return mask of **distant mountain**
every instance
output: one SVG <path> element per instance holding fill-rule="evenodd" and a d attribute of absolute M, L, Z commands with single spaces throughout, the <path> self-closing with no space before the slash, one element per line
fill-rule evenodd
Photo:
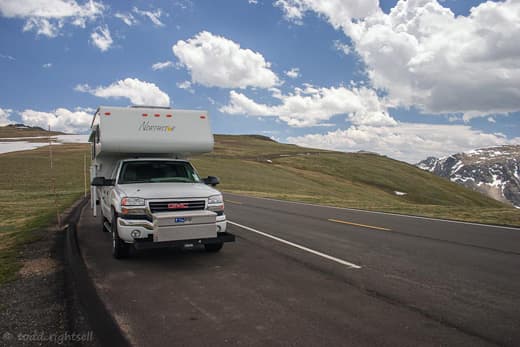
<path fill-rule="evenodd" d="M 24 124 L 11 124 L 4 126 L 0 126 L 0 138 L 30 137 L 43 136 L 60 135 L 65 134 L 61 132 L 51 131 L 50 132 L 40 127 L 36 127 L 28 126 Z"/>
<path fill-rule="evenodd" d="M 453 182 L 458 183 L 467 187 L 485 194 L 497 200 L 513 204 L 515 207 L 520 208 L 520 145 L 511 145 L 509 146 L 502 146 L 479 149 L 467 152 L 454 154 L 447 157 L 440 158 L 430 157 L 416 164 L 419 168 L 449 179 Z"/>

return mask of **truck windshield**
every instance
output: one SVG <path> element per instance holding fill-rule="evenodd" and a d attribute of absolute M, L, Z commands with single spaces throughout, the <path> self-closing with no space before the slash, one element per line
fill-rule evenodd
<path fill-rule="evenodd" d="M 165 161 L 133 161 L 123 163 L 120 174 L 118 184 L 146 183 L 169 182 L 194 183 L 199 183 L 200 179 L 191 165 L 187 162 Z"/>

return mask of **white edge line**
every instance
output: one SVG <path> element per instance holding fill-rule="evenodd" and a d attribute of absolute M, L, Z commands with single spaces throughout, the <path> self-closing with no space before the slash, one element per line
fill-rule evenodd
<path fill-rule="evenodd" d="M 324 258 L 346 266 L 355 269 L 361 269 L 361 266 L 355 264 L 332 256 L 314 250 L 306 247 L 269 234 L 228 220 L 228 223 L 244 229 L 258 234 L 263 236 L 277 241 L 291 246 L 310 253 Z"/>
<path fill-rule="evenodd" d="M 343 207 L 339 207 L 324 205 L 314 204 L 302 202 L 283 200 L 261 197 L 256 197 L 226 192 L 224 190 L 224 194 L 227 194 L 246 198 L 267 200 L 274 201 L 284 203 L 296 204 L 309 206 L 326 208 L 344 210 L 367 213 L 389 215 L 399 217 L 403 217 L 419 219 L 438 221 L 442 222 L 472 225 L 483 227 L 488 227 L 520 231 L 520 227 L 512 227 L 495 225 L 479 223 L 459 221 L 443 219 L 436 218 L 430 217 L 418 216 L 403 214 L 394 213 L 388 212 L 374 211 L 359 209 Z"/>

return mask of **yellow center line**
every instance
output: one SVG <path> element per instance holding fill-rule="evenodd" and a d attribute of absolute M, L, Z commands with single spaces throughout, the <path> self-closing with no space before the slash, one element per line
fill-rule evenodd
<path fill-rule="evenodd" d="M 242 205 L 243 203 L 238 201 L 228 200 L 230 199 L 225 199 L 225 202 L 228 203 L 236 204 L 238 205 Z"/>
<path fill-rule="evenodd" d="M 344 224 L 350 225 L 367 228 L 379 230 L 388 231 L 392 231 L 391 229 L 382 227 L 368 225 L 355 223 L 341 220 L 333 219 L 328 219 L 328 221 Z"/>

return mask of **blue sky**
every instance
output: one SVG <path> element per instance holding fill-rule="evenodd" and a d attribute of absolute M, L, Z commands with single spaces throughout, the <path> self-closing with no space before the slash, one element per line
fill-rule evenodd
<path fill-rule="evenodd" d="M 316 0 L 138 1 L 123 2 L 67 0 L 0 0 L 0 72 L 4 79 L 0 87 L 0 123 L 21 122 L 72 132 L 87 132 L 89 116 L 98 105 L 168 104 L 175 108 L 200 108 L 209 110 L 214 132 L 230 134 L 263 134 L 284 142 L 346 151 L 369 150 L 410 162 L 432 155 L 439 156 L 480 147 L 520 142 L 520 50 L 513 39 L 519 35 L 520 6 L 517 1 L 496 2 L 447 0 L 442 2 L 431 0 L 390 1 L 362 0 L 325 2 Z"/>

